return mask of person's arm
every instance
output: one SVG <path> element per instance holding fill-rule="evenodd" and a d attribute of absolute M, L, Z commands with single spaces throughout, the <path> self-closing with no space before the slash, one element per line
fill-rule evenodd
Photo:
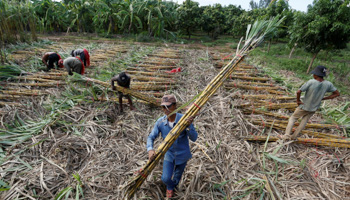
<path fill-rule="evenodd" d="M 59 59 L 55 61 L 57 69 L 59 68 L 59 67 L 58 63 Z"/>
<path fill-rule="evenodd" d="M 48 67 L 47 58 L 49 57 L 45 54 L 42 58 L 42 62 Z"/>
<path fill-rule="evenodd" d="M 299 90 L 298 90 L 296 94 L 297 96 L 297 104 L 300 105 L 304 103 L 300 100 L 301 92 L 303 91 Z"/>
<path fill-rule="evenodd" d="M 130 88 L 131 79 L 132 78 L 128 79 L 127 83 L 126 88 Z"/>
<path fill-rule="evenodd" d="M 187 124 L 188 128 L 187 126 L 186 130 L 190 140 L 194 142 L 197 140 L 198 134 L 195 129 L 193 123 L 193 121 L 196 116 L 192 116 L 187 119 Z"/>
<path fill-rule="evenodd" d="M 118 80 L 116 79 L 119 77 L 116 76 L 112 78 L 111 81 L 112 90 L 116 90 L 116 87 L 114 86 L 114 82 Z"/>
<path fill-rule="evenodd" d="M 154 140 L 159 136 L 159 132 L 160 132 L 158 127 L 159 121 L 160 120 L 158 120 L 155 125 L 153 129 L 148 137 L 147 142 L 147 150 L 149 158 L 149 160 L 153 160 L 155 157 L 155 150 L 153 148 Z"/>
<path fill-rule="evenodd" d="M 63 64 L 67 71 L 69 75 L 73 75 L 71 67 L 70 68 L 69 63 L 65 62 Z"/>
<path fill-rule="evenodd" d="M 330 96 L 326 97 L 325 96 L 322 100 L 334 99 L 335 98 L 339 96 L 340 96 L 340 94 L 338 90 L 337 90 L 333 92 L 332 93 Z"/>
<path fill-rule="evenodd" d="M 198 137 L 198 133 L 197 133 L 193 124 L 190 124 L 188 128 L 187 127 L 188 133 L 187 131 L 190 140 L 194 142 L 196 141 Z"/>

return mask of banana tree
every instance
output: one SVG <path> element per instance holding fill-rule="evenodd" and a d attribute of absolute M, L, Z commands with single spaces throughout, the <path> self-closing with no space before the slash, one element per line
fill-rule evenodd
<path fill-rule="evenodd" d="M 114 0 L 97 0 L 93 5 L 94 10 L 95 8 L 95 14 L 93 18 L 93 23 L 96 30 L 94 31 L 99 32 L 102 30 L 105 30 L 107 26 L 108 27 L 107 32 L 107 36 L 111 31 L 116 32 L 117 32 L 118 22 L 122 20 L 121 19 L 119 15 L 116 13 L 118 13 L 118 9 L 120 6 L 120 1 Z"/>
<path fill-rule="evenodd" d="M 126 26 L 129 34 L 130 33 L 133 29 L 136 33 L 138 31 L 136 30 L 141 30 L 143 27 L 142 22 L 139 16 L 139 13 L 141 9 L 142 3 L 142 1 L 134 0 L 124 0 L 120 5 L 120 11 L 118 12 L 118 16 L 120 16 L 122 18 L 121 27 L 125 31 Z"/>

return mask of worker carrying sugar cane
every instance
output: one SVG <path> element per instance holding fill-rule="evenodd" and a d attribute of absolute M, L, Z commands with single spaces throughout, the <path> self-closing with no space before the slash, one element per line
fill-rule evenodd
<path fill-rule="evenodd" d="M 73 72 L 83 75 L 84 75 L 85 71 L 85 67 L 83 61 L 78 57 L 71 57 L 64 59 L 63 64 L 63 65 L 66 69 L 69 75 L 73 75 Z"/>
<path fill-rule="evenodd" d="M 340 95 L 339 91 L 334 87 L 332 83 L 324 79 L 327 69 L 323 66 L 318 66 L 310 73 L 313 74 L 313 78 L 305 83 L 296 93 L 297 97 L 297 102 L 298 106 L 293 114 L 290 118 L 286 129 L 285 134 L 282 138 L 285 139 L 295 139 L 298 135 L 305 127 L 308 121 L 315 112 L 320 106 L 322 100 L 334 99 Z M 301 122 L 297 128 L 294 132 L 292 136 L 291 135 L 292 129 L 297 118 L 301 118 Z M 306 92 L 303 101 L 301 101 L 300 97 L 302 92 Z M 324 97 L 326 92 L 332 92 L 331 96 Z"/>
<path fill-rule="evenodd" d="M 47 54 L 46 52 L 42 58 L 42 62 L 46 65 L 47 69 L 47 71 L 50 71 L 53 67 L 54 69 L 54 64 L 56 64 L 56 70 L 59 66 L 61 68 L 63 67 L 62 62 L 61 56 L 57 53 L 53 52 L 47 52 Z"/>
<path fill-rule="evenodd" d="M 85 49 L 80 49 L 72 50 L 71 55 L 73 57 L 77 57 L 78 55 L 83 62 L 84 62 L 84 66 L 89 67 L 90 65 L 90 56 L 87 50 L 84 48 Z"/>
<path fill-rule="evenodd" d="M 198 135 L 195 129 L 193 124 L 192 124 L 194 117 L 190 117 L 186 122 L 188 126 L 180 135 L 166 153 L 164 157 L 163 167 L 163 171 L 161 179 L 165 184 L 167 188 L 166 195 L 167 199 L 173 197 L 174 193 L 174 189 L 176 188 L 180 181 L 188 160 L 192 157 L 190 150 L 189 143 L 189 139 L 193 142 L 197 140 Z M 154 126 L 154 127 L 147 140 L 147 148 L 149 160 L 153 160 L 156 155 L 153 145 L 154 141 L 159 135 L 159 132 L 164 140 L 168 134 L 171 130 L 179 121 L 183 115 L 179 113 L 173 113 L 176 109 L 176 105 L 177 101 L 174 95 L 163 95 L 161 102 L 162 109 L 165 115 L 159 118 Z"/>
<path fill-rule="evenodd" d="M 131 77 L 126 74 L 125 72 L 122 72 L 116 76 L 114 76 L 111 80 L 111 85 L 113 90 L 117 90 L 114 84 L 115 80 L 119 86 L 126 88 L 130 88 Z M 119 97 L 119 106 L 120 112 L 123 112 L 122 99 L 122 98 L 124 95 L 122 92 L 118 91 Z M 128 102 L 130 106 L 130 110 L 134 110 L 133 104 L 131 99 L 130 95 L 125 95 L 128 100 Z"/>

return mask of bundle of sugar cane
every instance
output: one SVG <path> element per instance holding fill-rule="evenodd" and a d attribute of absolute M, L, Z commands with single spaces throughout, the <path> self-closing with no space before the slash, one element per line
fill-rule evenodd
<path fill-rule="evenodd" d="M 4 94 L 6 95 L 0 94 L 0 99 L 17 99 L 22 97 L 18 95 L 8 95 Z"/>
<path fill-rule="evenodd" d="M 268 103 L 264 106 L 269 110 L 275 110 L 283 108 L 288 109 L 294 109 L 298 107 L 298 104 L 294 102 L 292 103 Z"/>
<path fill-rule="evenodd" d="M 54 81 L 49 81 L 51 82 L 39 83 L 7 83 L 4 85 L 17 86 L 17 87 L 24 86 L 41 87 L 50 87 L 57 86 L 57 87 L 62 85 L 66 85 L 66 82 Z"/>
<path fill-rule="evenodd" d="M 22 106 L 22 104 L 13 102 L 4 102 L 0 101 L 0 106 L 13 106 L 17 107 Z"/>
<path fill-rule="evenodd" d="M 69 74 L 66 72 L 48 72 L 44 74 L 47 74 L 45 75 L 56 76 L 66 76 Z"/>
<path fill-rule="evenodd" d="M 52 81 L 51 82 L 39 83 L 6 83 L 6 85 L 15 86 L 25 86 L 42 87 L 48 87 L 57 86 L 57 87 L 62 85 L 66 85 L 66 82 Z"/>
<path fill-rule="evenodd" d="M 248 85 L 253 85 L 264 86 L 268 86 L 272 87 L 276 86 L 272 83 L 268 83 L 256 82 L 249 82 L 233 81 L 229 81 L 225 83 L 225 85 L 230 86 L 234 86 L 235 84 Z"/>
<path fill-rule="evenodd" d="M 235 71 L 246 72 L 247 73 L 252 71 L 253 70 L 246 69 L 236 68 Z"/>
<path fill-rule="evenodd" d="M 98 101 L 112 101 L 119 104 L 119 98 L 111 97 L 113 98 L 100 97 L 99 96 Z M 136 99 L 137 100 L 133 100 L 133 103 L 151 104 L 152 105 L 150 102 L 142 100 Z M 126 99 L 122 99 L 122 104 L 128 104 L 128 100 Z M 161 100 L 162 99 L 158 99 L 160 103 Z"/>
<path fill-rule="evenodd" d="M 324 128 L 330 129 L 334 128 L 336 129 L 342 127 L 335 124 L 321 124 L 307 123 L 306 128 L 325 129 Z M 275 121 L 276 123 L 283 124 L 288 124 L 288 120 L 277 120 L 265 119 L 265 121 L 270 122 Z M 299 122 L 295 122 L 295 124 L 293 125 L 298 126 L 299 124 Z"/>
<path fill-rule="evenodd" d="M 94 55 L 94 60 L 106 60 L 110 57 L 108 57 L 103 54 L 96 54 L 98 55 Z"/>
<path fill-rule="evenodd" d="M 264 82 L 266 81 L 270 81 L 270 78 L 261 77 L 257 77 L 241 76 L 230 76 L 229 79 L 238 79 L 245 80 L 260 81 Z"/>
<path fill-rule="evenodd" d="M 22 89 L 19 89 L 15 90 L 2 90 L 0 91 L 4 94 L 14 95 L 27 96 L 38 96 L 47 94 L 47 93 L 40 90 L 28 90 Z"/>
<path fill-rule="evenodd" d="M 234 107 L 239 108 L 250 108 L 248 107 L 256 108 L 260 108 L 262 106 L 266 105 L 265 101 L 264 103 L 259 102 L 261 103 L 250 102 L 248 103 L 237 105 Z"/>
<path fill-rule="evenodd" d="M 141 92 L 142 94 L 149 95 L 157 97 L 162 97 L 166 94 L 165 93 L 159 92 Z"/>
<path fill-rule="evenodd" d="M 302 130 L 301 133 L 304 134 L 311 136 L 322 138 L 342 138 L 344 137 L 340 136 L 328 134 L 323 133 L 319 132 L 312 131 L 306 130 Z M 260 125 L 264 126 L 269 127 L 273 126 L 274 129 L 285 130 L 286 128 L 286 124 L 272 123 L 261 121 L 253 121 L 253 124 Z"/>
<path fill-rule="evenodd" d="M 125 71 L 126 73 L 131 74 L 143 75 L 150 76 L 156 76 L 169 78 L 173 78 L 174 76 L 174 74 L 157 73 L 153 72 L 149 72 L 137 71 L 132 71 L 129 70 Z"/>
<path fill-rule="evenodd" d="M 156 91 L 163 90 L 167 91 L 167 90 L 176 88 L 178 86 L 174 85 L 148 85 L 144 84 L 142 85 L 132 85 L 131 88 L 132 90 L 147 91 Z"/>
<path fill-rule="evenodd" d="M 13 78 L 16 78 L 14 79 L 23 80 L 30 80 L 34 81 L 47 82 L 51 82 L 55 80 L 45 79 L 39 78 L 28 76 L 18 76 Z"/>
<path fill-rule="evenodd" d="M 266 111 L 253 109 L 246 108 L 242 111 L 246 114 L 260 114 L 271 117 L 283 119 L 289 119 L 289 116 L 284 115 L 273 112 Z"/>
<path fill-rule="evenodd" d="M 253 90 L 257 91 L 260 90 L 270 91 L 271 90 L 276 90 L 280 88 L 278 87 L 267 87 L 253 86 L 238 84 L 225 84 L 225 88 L 227 89 L 240 88 L 240 89 Z"/>
<path fill-rule="evenodd" d="M 44 79 L 55 80 L 61 80 L 65 79 L 65 75 L 60 75 L 62 76 L 57 75 L 53 75 L 37 74 L 32 74 L 31 77 L 36 77 Z"/>
<path fill-rule="evenodd" d="M 265 90 L 260 88 L 256 86 L 248 86 L 236 85 L 236 87 L 232 86 L 225 86 L 225 88 L 230 90 L 233 89 L 237 88 L 249 90 L 258 91 L 267 92 L 271 94 L 277 94 L 282 95 L 286 93 L 283 91 L 273 90 L 269 89 L 265 89 Z M 241 86 L 243 87 L 240 87 Z"/>
<path fill-rule="evenodd" d="M 293 141 L 294 143 L 303 144 L 310 144 L 318 146 L 324 146 L 337 147 L 350 148 L 350 140 L 348 139 L 338 139 L 318 138 L 295 138 L 297 139 Z M 267 138 L 268 140 L 268 142 L 274 142 L 280 139 L 277 137 L 269 136 L 250 136 L 248 137 L 242 137 L 244 140 L 252 142 L 266 142 Z"/>
<path fill-rule="evenodd" d="M 262 75 L 258 73 L 254 73 L 244 72 L 246 73 L 240 72 L 233 72 L 232 75 L 243 76 L 245 76 L 258 77 Z M 251 82 L 247 82 L 245 83 L 249 83 Z M 264 83 L 267 84 L 269 83 Z"/>
<path fill-rule="evenodd" d="M 242 104 L 237 106 L 238 108 L 247 107 L 256 107 L 254 108 L 264 107 L 268 110 L 275 110 L 283 108 L 288 109 L 296 109 L 294 108 L 298 107 L 297 103 L 273 103 L 268 102 L 264 103 L 256 103 Z"/>
<path fill-rule="evenodd" d="M 257 69 L 253 66 L 247 65 L 239 65 L 238 68 L 243 69 Z M 215 65 L 217 68 L 220 68 L 226 65 L 228 63 L 226 62 L 216 62 Z"/>
<path fill-rule="evenodd" d="M 116 84 L 115 86 L 117 91 L 121 92 L 126 95 L 130 95 L 134 97 L 148 102 L 154 105 L 157 105 L 157 107 L 160 103 L 161 102 L 157 99 L 153 97 L 149 96 L 147 96 L 139 92 L 132 89 L 125 88 L 120 86 Z M 106 88 L 110 88 L 111 87 L 110 83 L 90 78 L 85 77 L 75 73 L 73 76 L 70 76 L 70 80 L 73 82 L 76 82 L 90 84 L 88 83 L 96 84 L 100 85 Z"/>
<path fill-rule="evenodd" d="M 297 98 L 295 97 L 281 96 L 265 95 L 242 95 L 241 98 L 244 99 L 267 99 L 282 100 L 294 100 Z"/>
<path fill-rule="evenodd" d="M 141 85 L 146 85 L 144 84 L 149 85 L 168 85 L 168 86 L 172 85 L 176 85 L 177 84 L 176 82 L 162 81 L 164 82 L 160 81 L 159 82 L 157 81 L 158 82 L 148 81 L 146 82 L 131 82 L 131 86 L 134 85 L 136 86 Z"/>
<path fill-rule="evenodd" d="M 190 117 L 194 117 L 223 83 L 234 70 L 236 66 L 240 63 L 247 54 L 263 41 L 264 36 L 271 33 L 281 22 L 276 17 L 271 20 L 267 21 L 259 21 L 255 22 L 251 30 L 249 24 L 246 36 L 245 44 L 241 50 L 239 50 L 239 45 L 237 49 L 236 55 L 227 66 L 224 67 L 220 72 L 206 87 L 200 94 L 198 98 L 190 107 L 179 121 L 171 130 L 156 151 L 156 155 L 154 160 L 148 161 L 146 165 L 141 169 L 139 174 L 134 179 L 130 181 L 127 187 L 126 195 L 128 199 L 132 198 L 136 191 L 155 167 L 158 162 L 162 158 L 178 137 L 183 130 L 188 126 L 187 121 Z"/>
<path fill-rule="evenodd" d="M 172 82 L 176 82 L 173 79 L 167 78 L 154 77 L 144 76 L 136 76 L 132 75 L 130 76 L 132 80 L 146 81 L 161 82 L 167 82 L 171 83 Z"/>
<path fill-rule="evenodd" d="M 135 64 L 133 65 L 137 67 L 148 68 L 152 68 L 167 69 L 172 69 L 177 67 L 175 65 L 171 66 L 170 65 L 162 66 L 158 65 L 144 64 Z"/>
<path fill-rule="evenodd" d="M 311 128 L 314 129 L 322 129 L 326 128 L 328 129 L 335 128 L 339 127 L 337 125 L 323 124 L 312 124 L 308 123 L 305 127 L 307 129 Z M 276 124 L 280 124 L 286 126 L 287 126 L 288 122 L 288 121 L 275 120 L 265 119 L 264 121 L 260 120 L 253 120 L 255 124 L 259 124 L 260 122 L 260 125 L 264 125 L 265 122 L 272 123 L 274 120 Z M 294 128 L 295 127 L 299 126 L 299 122 L 297 122 L 294 124 Z"/>
<path fill-rule="evenodd" d="M 170 55 L 162 54 L 150 54 L 146 56 L 151 57 L 158 57 L 162 58 L 177 59 L 181 59 L 181 57 L 179 56 L 175 56 L 168 54 Z"/>
<path fill-rule="evenodd" d="M 176 65 L 176 62 L 170 62 L 172 61 L 167 62 L 163 62 L 148 60 L 142 61 L 143 64 L 150 64 L 160 66 L 172 66 Z"/>
<path fill-rule="evenodd" d="M 232 59 L 232 57 L 228 57 L 224 55 L 222 57 L 220 56 L 215 55 L 215 56 L 210 57 L 213 59 L 211 60 L 227 60 L 228 61 Z"/>

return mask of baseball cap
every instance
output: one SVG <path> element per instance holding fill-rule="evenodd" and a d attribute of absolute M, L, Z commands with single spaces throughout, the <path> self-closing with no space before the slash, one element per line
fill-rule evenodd
<path fill-rule="evenodd" d="M 168 106 L 172 104 L 177 102 L 176 97 L 173 95 L 164 95 L 162 98 L 161 102 L 161 106 Z"/>

